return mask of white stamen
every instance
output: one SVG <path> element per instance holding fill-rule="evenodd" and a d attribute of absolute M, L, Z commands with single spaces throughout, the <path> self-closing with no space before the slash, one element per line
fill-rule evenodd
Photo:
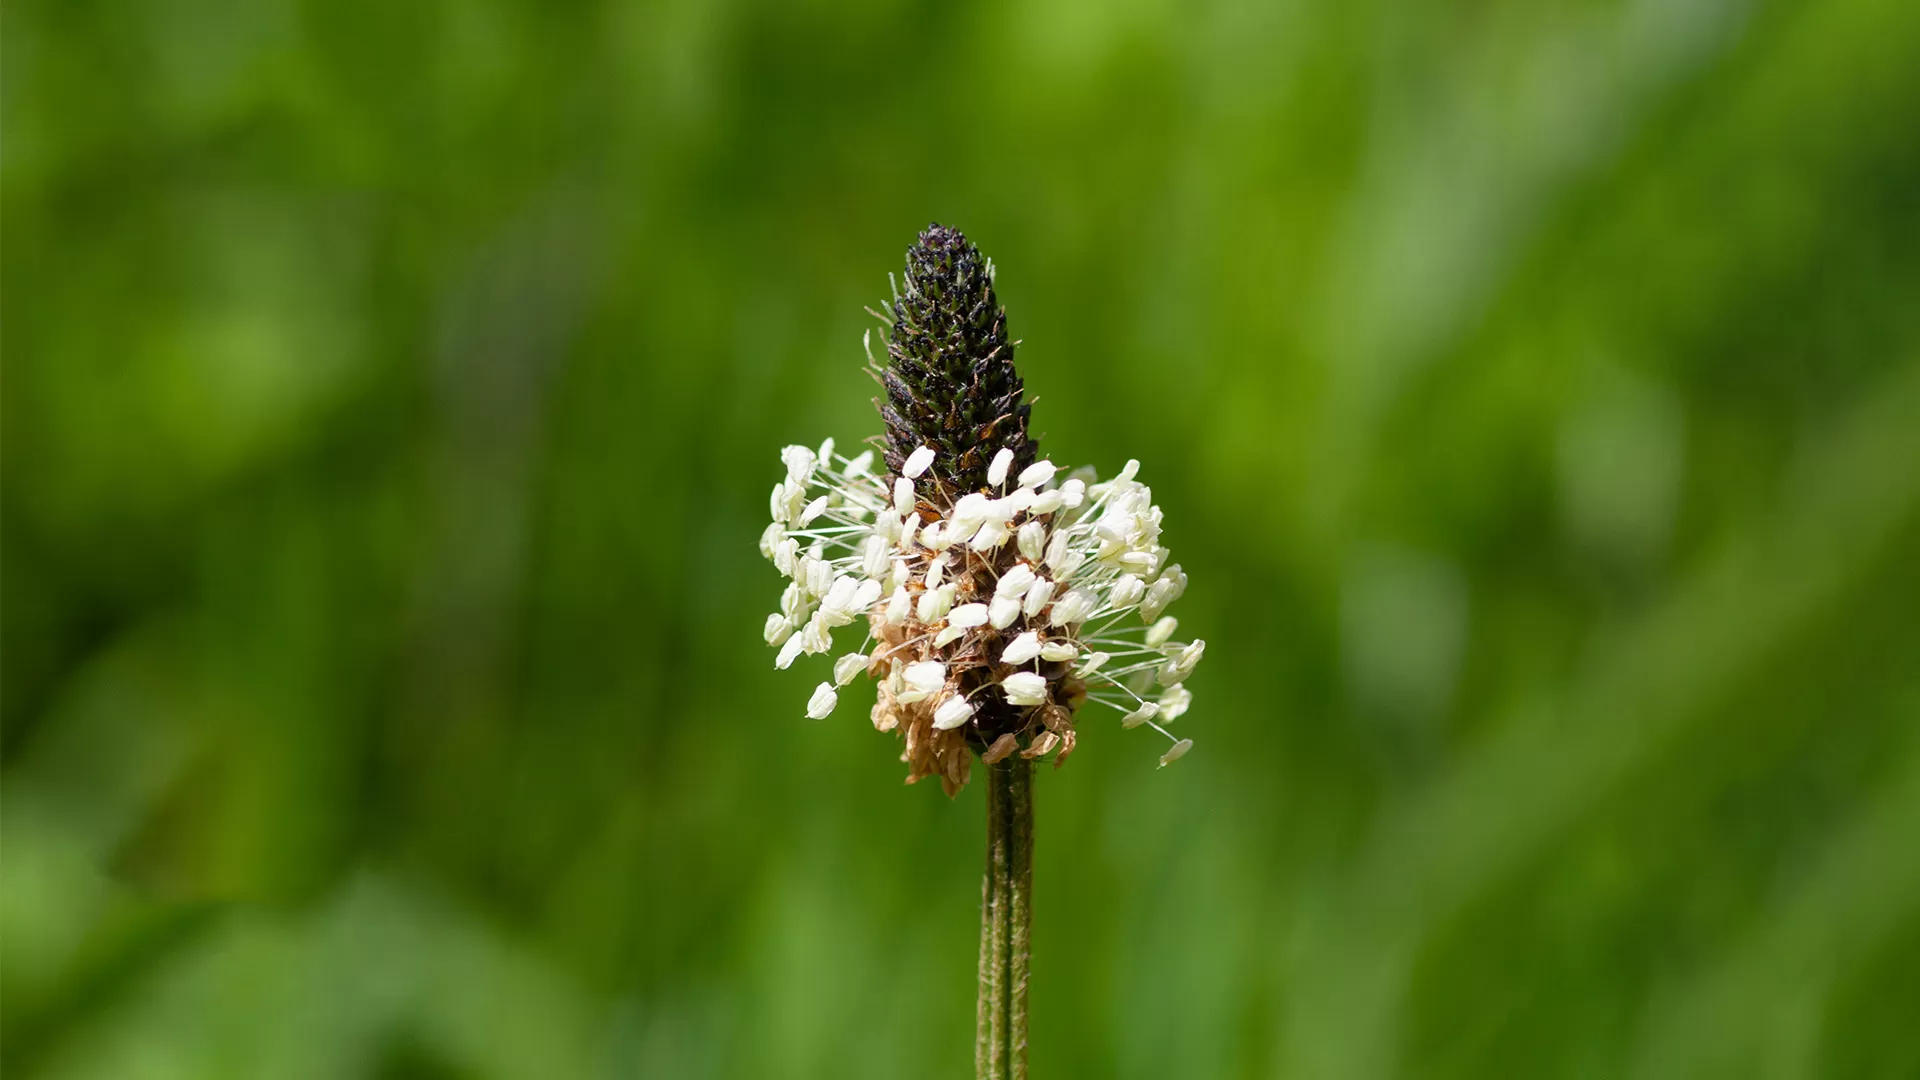
<path fill-rule="evenodd" d="M 1030 618 L 1037 617 L 1050 601 L 1055 590 L 1055 582 L 1045 578 L 1039 578 L 1027 589 L 1023 606 L 1023 613 Z"/>
<path fill-rule="evenodd" d="M 990 517 L 994 511 L 993 502 L 988 496 L 978 492 L 969 492 L 956 501 L 949 515 L 952 526 L 957 532 L 968 532 Z"/>
<path fill-rule="evenodd" d="M 1116 610 L 1123 610 L 1139 603 L 1147 591 L 1146 583 L 1133 574 L 1123 574 L 1111 586 L 1108 597 L 1108 606 Z"/>
<path fill-rule="evenodd" d="M 1204 653 L 1206 642 L 1202 640 L 1195 640 L 1187 645 L 1164 666 L 1159 674 L 1161 683 L 1170 685 L 1179 683 L 1192 674 Z"/>
<path fill-rule="evenodd" d="M 989 624 L 996 629 L 1006 629 L 1019 619 L 1022 611 L 1021 599 L 1007 596 L 995 596 L 989 605 Z"/>
<path fill-rule="evenodd" d="M 842 686 L 849 684 L 867 666 L 869 658 L 865 654 L 851 653 L 841 657 L 834 663 L 833 674 L 835 685 Z"/>
<path fill-rule="evenodd" d="M 786 639 L 776 658 L 775 665 L 777 669 L 785 670 L 801 652 L 805 644 L 804 634 L 793 634 Z"/>
<path fill-rule="evenodd" d="M 1073 642 L 1064 640 L 1049 641 L 1040 651 L 1041 658 L 1050 662 L 1062 662 L 1071 660 L 1078 654 L 1078 648 Z"/>
<path fill-rule="evenodd" d="M 1041 704 L 1047 700 L 1047 682 L 1043 676 L 1032 672 L 1020 672 L 1009 676 L 1002 681 L 1002 688 L 1009 703 L 1018 706 L 1028 706 Z"/>
<path fill-rule="evenodd" d="M 921 593 L 916 608 L 916 615 L 922 623 L 933 623 L 945 618 L 952 605 L 956 590 L 954 584 L 950 583 L 938 589 L 930 590 Z"/>
<path fill-rule="evenodd" d="M 980 603 L 968 603 L 952 610 L 948 617 L 949 626 L 968 629 L 984 625 L 989 621 L 990 615 L 988 605 Z"/>
<path fill-rule="evenodd" d="M 1166 688 L 1159 697 L 1160 710 L 1165 721 L 1171 722 L 1185 713 L 1190 706 L 1192 699 L 1191 693 L 1178 683 Z"/>
<path fill-rule="evenodd" d="M 974 550 L 985 551 L 996 549 L 1008 539 L 1011 535 L 1005 523 L 989 520 L 981 525 L 978 531 L 969 543 Z"/>
<path fill-rule="evenodd" d="M 962 696 L 953 695 L 936 708 L 933 717 L 933 726 L 939 730 L 949 730 L 958 727 L 967 722 L 974 712 L 973 706 Z"/>
<path fill-rule="evenodd" d="M 1031 563 L 1039 563 L 1043 558 L 1047 536 L 1047 529 L 1045 524 L 1039 521 L 1030 520 L 1021 526 L 1017 534 L 1017 545 L 1023 557 Z M 769 536 L 774 528 L 778 528 L 778 523 L 769 527 Z"/>
<path fill-rule="evenodd" d="M 1030 567 L 1024 564 L 1017 564 L 999 578 L 996 583 L 995 592 L 996 596 L 1003 596 L 1014 599 L 1021 598 L 1036 579 L 1036 575 Z"/>
<path fill-rule="evenodd" d="M 1056 531 L 1053 536 L 1046 550 L 1044 563 L 1057 572 L 1068 557 L 1070 540 L 1068 533 L 1064 531 Z"/>
<path fill-rule="evenodd" d="M 837 693 L 833 685 L 823 681 L 813 693 L 808 703 L 806 714 L 811 719 L 823 719 L 831 714 L 837 704 Z"/>
<path fill-rule="evenodd" d="M 796 570 L 796 580 L 804 579 L 803 586 L 809 594 L 815 597 L 825 597 L 834 582 L 834 575 L 830 564 L 815 557 L 810 556 L 802 558 L 801 565 Z"/>
<path fill-rule="evenodd" d="M 835 579 L 827 595 L 822 601 L 822 611 L 831 625 L 844 625 L 851 621 L 857 607 L 856 598 L 859 584 L 853 577 L 842 576 Z"/>
<path fill-rule="evenodd" d="M 1163 576 L 1149 587 L 1141 607 L 1143 618 L 1156 619 L 1173 600 L 1177 598 L 1184 581 Z"/>
<path fill-rule="evenodd" d="M 797 581 L 789 584 L 783 592 L 781 603 L 782 612 L 793 625 L 798 626 L 809 615 L 811 606 L 803 588 Z"/>
<path fill-rule="evenodd" d="M 791 576 L 794 572 L 799 549 L 798 540 L 788 537 L 775 546 L 771 556 L 775 566 L 783 575 Z"/>
<path fill-rule="evenodd" d="M 1003 651 L 1000 659 L 1003 664 L 1014 666 L 1026 663 L 1041 654 L 1043 647 L 1036 632 L 1031 631 L 1020 633 Z"/>
<path fill-rule="evenodd" d="M 909 704 L 930 698 L 943 687 L 946 676 L 945 664 L 938 661 L 920 661 L 906 666 L 902 673 L 902 679 L 907 689 L 897 695 L 897 701 L 902 704 Z"/>
<path fill-rule="evenodd" d="M 1055 466 L 1049 461 L 1041 461 L 1029 466 L 1020 473 L 1017 482 L 1020 487 L 1031 488 L 1037 488 L 1043 486 L 1052 480 L 1057 470 Z"/>
<path fill-rule="evenodd" d="M 1050 626 L 1061 626 L 1083 622 L 1097 610 L 1098 600 L 1090 593 L 1081 589 L 1072 589 L 1055 604 L 1050 620 Z"/>
<path fill-rule="evenodd" d="M 808 482 L 816 462 L 813 451 L 803 446 L 790 445 L 782 449 L 781 456 L 787 467 L 787 479 L 791 484 L 803 485 Z"/>
<path fill-rule="evenodd" d="M 878 581 L 884 579 L 891 570 L 890 544 L 888 539 L 880 534 L 866 537 L 862 544 L 862 569 L 868 578 Z"/>
<path fill-rule="evenodd" d="M 1014 452 L 1008 448 L 1002 448 L 993 458 L 988 470 L 987 478 L 990 485 L 998 487 L 1004 483 L 1011 465 L 1014 459 Z"/>
<path fill-rule="evenodd" d="M 832 644 L 830 629 L 824 612 L 815 612 L 808 622 L 806 626 L 798 636 L 803 641 L 805 651 L 809 654 L 823 654 L 831 651 Z"/>

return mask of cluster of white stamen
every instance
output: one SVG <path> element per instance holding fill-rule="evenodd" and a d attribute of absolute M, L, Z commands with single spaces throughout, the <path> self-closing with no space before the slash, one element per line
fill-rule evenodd
<path fill-rule="evenodd" d="M 964 493 L 943 515 L 916 491 L 938 456 L 932 446 L 915 449 L 891 483 L 873 473 L 873 451 L 842 458 L 830 438 L 816 450 L 791 445 L 781 451 L 787 475 L 773 490 L 761 551 L 790 582 L 763 632 L 782 670 L 802 654 L 831 654 L 834 631 L 864 617 L 868 628 L 857 648 L 840 656 L 808 702 L 807 716 L 824 719 L 837 706 L 837 691 L 864 669 L 882 680 L 893 703 L 932 702 L 932 727 L 945 732 L 967 723 L 977 710 L 941 658 L 958 641 L 987 626 L 1006 642 L 997 650 L 998 690 L 1013 707 L 1043 706 L 1063 679 L 1076 680 L 1071 707 L 1090 699 L 1118 710 L 1124 727 L 1150 726 L 1173 742 L 1160 764 L 1178 759 L 1192 745 L 1164 728 L 1187 710 L 1192 697 L 1183 685 L 1203 656 L 1205 641 L 1174 641 L 1177 621 L 1163 612 L 1186 588 L 1186 576 L 1160 543 L 1162 515 L 1132 460 L 1114 479 L 1099 483 L 1089 467 L 1061 478 L 1052 462 L 1039 461 L 1009 478 L 1014 454 L 1002 449 L 986 471 L 990 490 Z M 989 595 L 980 588 L 962 603 L 953 575 L 982 563 L 998 568 Z M 916 621 L 910 652 L 897 647 L 869 652 L 879 633 L 903 627 Z"/>

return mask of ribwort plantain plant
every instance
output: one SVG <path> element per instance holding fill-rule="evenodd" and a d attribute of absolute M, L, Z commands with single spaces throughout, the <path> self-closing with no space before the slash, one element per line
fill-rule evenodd
<path fill-rule="evenodd" d="M 1183 684 L 1203 656 L 1205 641 L 1175 642 L 1176 621 L 1163 612 L 1186 589 L 1186 576 L 1160 543 L 1162 515 L 1132 460 L 1107 482 L 1085 467 L 1066 475 L 1042 457 L 1029 431 L 1030 410 L 994 286 L 995 268 L 959 231 L 934 224 L 919 235 L 881 321 L 883 354 L 876 359 L 868 333 L 868 363 L 885 396 L 875 401 L 885 428 L 874 450 L 840 457 L 831 438 L 816 450 L 794 445 L 781 450 L 787 476 L 775 485 L 761 550 L 790 581 L 764 632 L 782 670 L 803 654 L 830 654 L 834 630 L 865 620 L 863 643 L 839 657 L 808 700 L 806 715 L 820 720 L 835 711 L 840 689 L 864 672 L 879 684 L 871 717 L 878 731 L 901 733 L 908 783 L 935 776 L 950 797 L 968 782 L 976 756 L 987 771 L 988 839 L 983 892 L 975 1070 L 983 1080 L 1026 1077 L 1033 828 L 1032 761 L 1050 756 L 1057 768 L 1075 748 L 1081 710 L 1091 702 L 1115 709 L 1122 728 L 1151 727 L 1170 741 L 1160 765 L 1180 759 L 1193 744 L 1166 731 L 1192 701 Z"/>

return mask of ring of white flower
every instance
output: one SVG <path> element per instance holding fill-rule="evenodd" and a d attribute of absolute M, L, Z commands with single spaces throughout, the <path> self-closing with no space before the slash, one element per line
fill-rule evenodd
<path fill-rule="evenodd" d="M 1165 729 L 1185 712 L 1192 698 L 1184 684 L 1204 654 L 1205 641 L 1174 641 L 1177 620 L 1162 614 L 1186 589 L 1186 576 L 1160 543 L 1162 515 L 1132 460 L 1114 479 L 1098 483 L 1090 467 L 1076 470 L 1056 484 L 1057 468 L 1044 460 L 1009 478 L 1012 453 L 1002 449 L 989 466 L 987 490 L 963 493 L 946 508 L 917 488 L 941 452 L 923 445 L 907 458 L 898 477 L 875 476 L 873 451 L 842 458 L 830 439 L 816 450 L 790 445 L 780 452 L 788 473 L 773 489 L 761 551 L 790 582 L 764 630 L 783 670 L 802 654 L 831 654 L 834 631 L 866 616 L 867 632 L 858 649 L 840 656 L 808 702 L 807 716 L 824 719 L 837 706 L 838 690 L 864 669 L 881 684 L 872 717 L 878 729 L 904 731 L 912 779 L 939 774 L 950 791 L 965 783 L 969 747 L 990 763 L 1017 751 L 1030 759 L 1058 751 L 1056 765 L 1075 745 L 1073 715 L 1088 701 L 1120 711 L 1123 727 L 1151 726 L 1171 742 L 1160 763 L 1177 760 L 1192 744 Z"/>

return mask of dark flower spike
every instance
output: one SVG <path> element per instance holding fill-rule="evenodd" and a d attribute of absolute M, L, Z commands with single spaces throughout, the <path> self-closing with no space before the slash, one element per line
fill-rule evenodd
<path fill-rule="evenodd" d="M 1076 715 L 1090 701 L 1117 709 L 1123 729 L 1151 725 L 1172 743 L 1161 764 L 1178 759 L 1192 744 L 1165 731 L 1192 702 L 1183 683 L 1200 661 L 1206 643 L 1173 641 L 1176 621 L 1162 613 L 1186 588 L 1186 576 L 1160 543 L 1161 515 L 1133 460 L 1113 479 L 1100 483 L 1089 467 L 1064 476 L 1038 453 L 1028 431 L 1029 410 L 993 285 L 993 266 L 958 231 L 935 225 L 923 232 L 908 253 L 904 287 L 893 298 L 885 359 L 873 369 L 884 388 L 884 471 L 876 471 L 873 451 L 842 458 L 830 438 L 816 450 L 794 445 L 782 450 L 787 477 L 774 488 L 761 550 L 790 582 L 764 632 L 783 669 L 803 654 L 832 654 L 834 630 L 865 622 L 861 646 L 842 655 L 808 701 L 807 716 L 823 719 L 837 708 L 839 690 L 864 672 L 879 682 L 873 723 L 902 735 L 909 782 L 936 775 L 950 795 L 966 783 L 975 756 L 990 766 L 1008 757 L 1065 759 L 1076 745 Z"/>
<path fill-rule="evenodd" d="M 984 489 L 991 459 L 1002 447 L 1011 451 L 1016 472 L 1033 463 L 1037 450 L 1028 433 L 1030 406 L 1024 401 L 1024 386 L 1014 366 L 1014 344 L 1007 336 L 1006 317 L 994 290 L 992 263 L 958 230 L 935 224 L 924 230 L 907 253 L 904 286 L 889 306 L 891 325 L 886 344 L 887 363 L 878 372 L 887 397 L 877 404 L 886 426 L 885 459 L 889 471 L 899 476 L 909 455 L 922 445 L 935 448 L 943 467 L 936 474 L 947 503 L 967 492 Z"/>

